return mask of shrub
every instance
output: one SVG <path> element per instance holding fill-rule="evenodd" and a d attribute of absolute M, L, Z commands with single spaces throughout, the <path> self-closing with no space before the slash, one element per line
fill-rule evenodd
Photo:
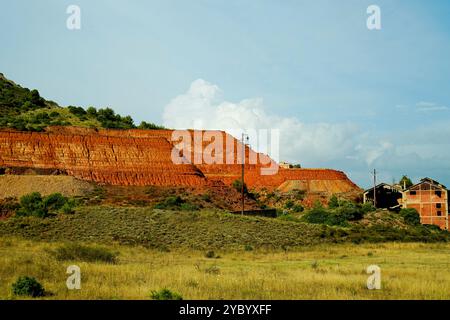
<path fill-rule="evenodd" d="M 205 257 L 208 258 L 215 258 L 216 256 L 214 251 L 210 250 L 206 252 Z"/>
<path fill-rule="evenodd" d="M 61 212 L 64 213 L 73 213 L 73 209 L 76 205 L 75 199 L 70 199 L 66 197 L 59 193 L 54 193 L 42 199 L 41 193 L 35 192 L 24 196 L 20 200 L 20 207 L 17 211 L 16 216 L 34 216 L 43 218 L 48 216 L 51 213 Z"/>
<path fill-rule="evenodd" d="M 182 296 L 181 295 L 166 288 L 164 288 L 158 291 L 152 291 L 150 295 L 151 299 L 156 300 L 183 300 Z"/>
<path fill-rule="evenodd" d="M 72 199 L 69 199 L 60 209 L 59 211 L 64 214 L 72 214 L 75 212 L 74 209 L 76 206 L 76 201 Z"/>
<path fill-rule="evenodd" d="M 64 197 L 61 193 L 53 193 L 43 199 L 43 204 L 46 209 L 50 211 L 54 210 L 58 210 L 62 208 L 67 202 L 69 198 Z"/>
<path fill-rule="evenodd" d="M 303 206 L 299 204 L 295 204 L 292 208 L 293 211 L 297 213 L 302 212 L 304 211 L 304 207 Z"/>
<path fill-rule="evenodd" d="M 363 213 L 364 214 L 370 212 L 376 211 L 376 208 L 372 205 L 374 204 L 369 203 L 365 203 L 361 205 L 361 209 Z"/>
<path fill-rule="evenodd" d="M 43 218 L 48 215 L 48 210 L 45 208 L 41 194 L 37 192 L 33 192 L 33 193 L 25 195 L 20 198 L 20 208 L 15 215 L 20 216 L 34 216 Z"/>
<path fill-rule="evenodd" d="M 179 196 L 169 196 L 164 200 L 157 203 L 154 207 L 154 208 L 159 209 L 179 209 L 189 211 L 194 211 L 200 209 L 197 205 L 190 203 L 186 201 Z"/>
<path fill-rule="evenodd" d="M 420 224 L 420 216 L 416 209 L 412 208 L 402 208 L 399 213 L 407 224 L 415 226 Z"/>
<path fill-rule="evenodd" d="M 245 245 L 244 248 L 245 251 L 252 251 L 253 249 L 254 248 L 250 245 Z"/>
<path fill-rule="evenodd" d="M 361 211 L 358 207 L 351 205 L 346 205 L 337 209 L 337 215 L 341 215 L 344 220 L 353 221 L 359 220 L 363 218 L 364 214 L 362 210 Z"/>
<path fill-rule="evenodd" d="M 285 206 L 283 206 L 287 209 L 291 209 L 294 205 L 294 202 L 292 200 L 288 200 L 285 204 Z"/>
<path fill-rule="evenodd" d="M 340 214 L 336 214 L 328 211 L 324 208 L 320 206 L 316 206 L 309 211 L 303 216 L 303 220 L 310 223 L 319 224 L 324 224 L 332 226 L 333 225 L 346 226 L 347 224 L 346 220 L 344 216 Z"/>
<path fill-rule="evenodd" d="M 165 127 L 163 126 L 157 125 L 153 123 L 148 123 L 144 121 L 142 121 L 138 127 L 138 129 L 154 130 L 161 129 L 165 129 Z"/>
<path fill-rule="evenodd" d="M 103 262 L 113 264 L 117 263 L 117 253 L 114 253 L 105 248 L 99 247 L 90 247 L 77 244 L 70 244 L 57 248 L 53 253 L 56 259 L 62 261 L 72 261 L 97 262 Z"/>
<path fill-rule="evenodd" d="M 234 189 L 240 193 L 242 192 L 242 181 L 239 179 L 233 181 L 232 186 Z M 248 192 L 248 190 L 246 185 L 245 182 L 243 186 L 244 190 L 244 194 L 247 194 Z"/>
<path fill-rule="evenodd" d="M 34 298 L 44 296 L 45 291 L 43 287 L 35 278 L 27 276 L 22 276 L 18 278 L 16 282 L 12 284 L 12 291 L 14 295 L 23 296 L 30 296 Z"/>
<path fill-rule="evenodd" d="M 168 197 L 162 201 L 158 202 L 155 206 L 155 208 L 160 209 L 165 209 L 169 208 L 178 207 L 185 202 L 180 196 L 170 196 Z"/>
<path fill-rule="evenodd" d="M 331 209 L 338 208 L 339 206 L 339 201 L 338 199 L 334 194 L 330 199 L 328 203 L 328 207 Z"/>

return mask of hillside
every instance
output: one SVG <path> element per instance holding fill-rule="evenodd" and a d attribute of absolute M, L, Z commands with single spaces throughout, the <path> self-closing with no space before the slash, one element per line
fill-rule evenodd
<path fill-rule="evenodd" d="M 109 128 L 128 129 L 137 127 L 130 116 L 121 116 L 117 114 L 110 108 L 104 108 L 98 109 L 91 107 L 85 109 L 73 106 L 63 107 L 52 101 L 47 100 L 40 96 L 38 90 L 25 88 L 8 79 L 0 72 L 0 128 L 11 128 L 23 131 L 41 131 L 48 126 L 65 126 L 69 125 L 92 128 Z M 142 129 L 152 129 L 163 128 L 151 123 L 142 122 L 138 127 Z"/>
<path fill-rule="evenodd" d="M 371 221 L 370 227 L 361 228 L 358 224 L 352 224 L 347 227 L 336 227 L 270 218 L 242 216 L 215 210 L 187 211 L 178 211 L 131 207 L 124 208 L 107 206 L 94 206 L 92 207 L 80 207 L 74 215 L 57 215 L 56 217 L 44 219 L 31 217 L 25 218 L 13 218 L 0 222 L 0 236 L 16 236 L 31 239 L 47 241 L 69 241 L 94 242 L 108 244 L 115 242 L 122 244 L 140 245 L 163 250 L 169 250 L 177 248 L 187 248 L 201 250 L 215 249 L 228 250 L 244 250 L 245 247 L 275 249 L 297 248 L 322 243 L 352 242 L 354 243 L 369 242 L 402 241 L 449 242 L 450 233 L 421 226 L 407 226 L 399 215 L 390 215 L 386 218 L 369 215 L 365 221 Z"/>

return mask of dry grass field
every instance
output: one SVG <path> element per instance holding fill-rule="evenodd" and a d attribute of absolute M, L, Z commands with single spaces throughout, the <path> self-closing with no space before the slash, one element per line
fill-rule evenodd
<path fill-rule="evenodd" d="M 450 299 L 450 244 L 396 243 L 368 244 L 323 244 L 298 248 L 294 251 L 270 250 L 243 250 L 216 251 L 214 257 L 208 258 L 202 250 L 180 249 L 168 252 L 136 246 L 108 245 L 108 250 L 118 253 L 116 264 L 98 262 L 66 261 L 57 260 L 52 252 L 64 244 L 60 242 L 41 242 L 2 236 L 0 240 L 0 299 L 19 299 L 11 292 L 11 285 L 21 275 L 33 276 L 42 283 L 49 294 L 43 299 L 150 299 L 150 291 L 166 288 L 178 293 L 185 299 Z M 81 269 L 81 290 L 68 290 L 66 286 L 66 267 L 76 263 Z M 365 268 L 374 264 L 381 268 L 382 289 L 378 290 L 367 290 L 366 283 L 368 276 Z"/>

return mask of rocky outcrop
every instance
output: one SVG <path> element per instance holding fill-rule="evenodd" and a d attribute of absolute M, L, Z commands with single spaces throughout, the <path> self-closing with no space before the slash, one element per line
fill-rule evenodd
<path fill-rule="evenodd" d="M 15 173 L 29 169 L 41 172 L 51 172 L 64 173 L 84 180 L 93 181 L 103 184 L 120 185 L 201 186 L 230 184 L 241 176 L 241 167 L 238 154 L 242 146 L 237 140 L 224 132 L 212 132 L 222 136 L 224 142 L 233 143 L 232 147 L 223 152 L 223 158 L 232 157 L 235 161 L 231 164 L 209 164 L 193 162 L 199 150 L 188 149 L 180 151 L 187 163 L 181 164 L 174 164 L 171 157 L 176 142 L 172 142 L 172 130 L 121 130 L 91 129 L 72 127 L 50 127 L 44 132 L 26 132 L 0 131 L 0 166 Z M 261 175 L 261 169 L 270 165 L 248 164 L 250 158 L 258 157 L 275 163 L 265 155 L 256 153 L 246 146 L 245 151 L 246 164 L 245 169 L 245 180 L 248 186 L 258 188 L 264 187 L 272 189 L 282 186 L 280 190 L 287 189 L 293 184 L 309 189 L 328 189 L 329 193 L 346 192 L 359 189 L 343 172 L 327 169 L 279 169 L 276 175 Z M 221 151 L 215 151 L 214 156 L 220 155 Z M 203 142 L 203 148 L 210 144 Z"/>

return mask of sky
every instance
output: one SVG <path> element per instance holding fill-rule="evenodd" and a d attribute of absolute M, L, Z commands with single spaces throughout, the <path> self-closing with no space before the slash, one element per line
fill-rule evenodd
<path fill-rule="evenodd" d="M 328 0 L 303 1 L 227 0 L 158 1 L 130 0 L 70 0 L 10 1 L 0 0 L 0 72 L 22 86 L 38 89 L 42 96 L 63 105 L 111 107 L 118 113 L 132 116 L 137 123 L 144 120 L 176 128 L 228 129 L 233 128 L 278 129 L 280 133 L 279 159 L 309 167 L 324 167 L 342 170 L 361 187 L 369 187 L 372 178 L 370 171 L 377 168 L 379 181 L 391 183 L 407 173 L 414 181 L 428 176 L 450 186 L 450 19 L 450 2 L 446 0 L 423 1 L 407 0 Z M 366 26 L 368 5 L 376 4 L 381 10 L 381 30 L 369 30 Z M 81 11 L 81 30 L 69 30 L 66 26 L 68 5 L 78 5 Z"/>

